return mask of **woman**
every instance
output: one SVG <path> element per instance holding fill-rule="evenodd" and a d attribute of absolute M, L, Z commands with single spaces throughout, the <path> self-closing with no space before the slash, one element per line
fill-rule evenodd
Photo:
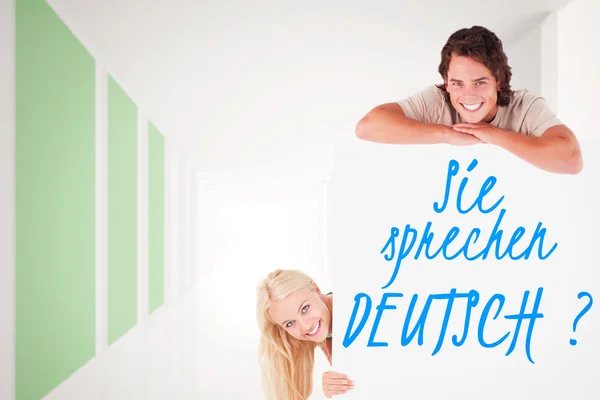
<path fill-rule="evenodd" d="M 291 270 L 277 270 L 268 274 L 257 287 L 257 321 L 261 332 L 260 347 L 260 359 L 263 387 L 268 400 L 307 400 L 312 391 L 312 378 L 314 362 L 314 351 L 318 346 L 332 364 L 332 296 L 323 294 L 311 278 L 301 271 Z M 344 393 L 353 388 L 354 383 L 344 375 L 329 371 L 323 374 L 322 387 L 324 395 L 329 398 L 335 395 Z"/>

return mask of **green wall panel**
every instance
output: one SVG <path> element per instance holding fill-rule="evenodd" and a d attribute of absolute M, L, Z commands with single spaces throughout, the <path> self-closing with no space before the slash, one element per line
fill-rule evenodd
<path fill-rule="evenodd" d="M 109 74 L 108 81 L 108 340 L 110 345 L 137 324 L 137 236 L 138 189 L 137 120 L 137 106 L 113 78 Z"/>
<path fill-rule="evenodd" d="M 149 210 L 148 215 L 149 219 L 148 228 L 149 241 L 148 245 L 149 253 L 149 273 L 148 277 L 149 289 L 149 313 L 151 313 L 161 306 L 164 301 L 164 246 L 165 241 L 164 222 L 164 200 L 165 196 L 164 187 L 164 137 L 152 123 L 149 123 L 148 138 L 148 204 Z"/>
<path fill-rule="evenodd" d="M 16 211 L 16 310 L 15 387 L 17 400 L 40 399 L 83 365 L 95 355 L 95 64 L 93 58 L 44 0 L 16 0 L 16 9 Z"/>

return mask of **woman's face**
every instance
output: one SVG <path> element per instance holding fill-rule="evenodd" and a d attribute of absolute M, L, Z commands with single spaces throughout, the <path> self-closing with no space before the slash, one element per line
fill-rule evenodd
<path fill-rule="evenodd" d="M 300 340 L 319 342 L 324 341 L 330 332 L 331 320 L 331 314 L 321 297 L 320 291 L 317 289 L 313 291 L 307 288 L 303 288 L 292 293 L 282 300 L 273 303 L 269 308 L 268 312 L 272 320 L 281 327 L 293 337 Z"/>

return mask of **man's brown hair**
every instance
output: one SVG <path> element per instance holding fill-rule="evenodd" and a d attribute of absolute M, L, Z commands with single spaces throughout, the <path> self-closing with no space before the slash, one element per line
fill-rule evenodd
<path fill-rule="evenodd" d="M 511 68 L 508 64 L 508 59 L 504 51 L 501 40 L 491 31 L 481 26 L 473 26 L 470 28 L 464 28 L 457 31 L 451 35 L 443 48 L 441 52 L 441 61 L 437 70 L 446 81 L 450 62 L 452 55 L 465 56 L 483 64 L 490 70 L 499 84 L 498 98 L 497 103 L 500 106 L 508 106 L 513 93 L 511 89 L 510 81 L 512 76 Z M 444 83 L 436 86 L 444 93 L 447 100 L 449 101 L 449 94 Z"/>

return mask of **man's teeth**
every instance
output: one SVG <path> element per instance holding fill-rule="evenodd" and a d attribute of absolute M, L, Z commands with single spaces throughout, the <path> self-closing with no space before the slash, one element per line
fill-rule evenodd
<path fill-rule="evenodd" d="M 312 331 L 307 334 L 309 335 L 314 335 L 316 333 L 320 326 L 320 319 L 319 321 Z"/>
<path fill-rule="evenodd" d="M 461 103 L 466 109 L 470 111 L 474 111 L 478 109 L 482 106 L 483 103 L 469 104 Z"/>

